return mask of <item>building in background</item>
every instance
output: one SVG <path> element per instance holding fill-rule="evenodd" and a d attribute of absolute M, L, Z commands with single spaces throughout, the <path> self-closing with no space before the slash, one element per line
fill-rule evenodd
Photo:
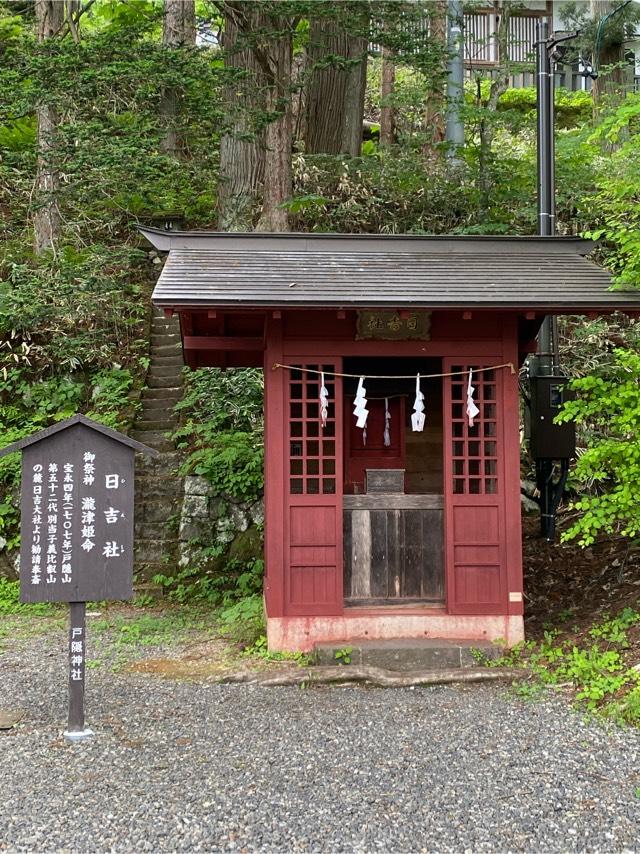
<path fill-rule="evenodd" d="M 510 83 L 512 87 L 518 88 L 535 86 L 534 66 L 535 62 L 535 40 L 536 24 L 540 18 L 547 18 L 551 31 L 561 31 L 567 28 L 562 17 L 563 11 L 569 4 L 568 0 L 554 0 L 550 3 L 542 0 L 521 3 L 511 14 L 509 56 L 510 62 L 523 65 L 511 75 Z M 491 72 L 498 64 L 500 60 L 496 35 L 499 24 L 499 10 L 488 3 L 485 8 L 481 5 L 464 14 L 465 71 L 469 79 L 479 72 Z M 556 85 L 573 90 L 589 90 L 592 84 L 591 79 L 583 74 L 584 67 L 579 63 L 573 66 L 559 67 L 556 77 Z M 626 44 L 630 65 L 629 83 L 631 87 L 638 91 L 640 80 L 640 33 Z"/>

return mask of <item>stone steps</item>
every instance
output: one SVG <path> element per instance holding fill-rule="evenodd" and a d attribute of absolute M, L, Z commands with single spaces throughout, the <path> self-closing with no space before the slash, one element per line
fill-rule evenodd
<path fill-rule="evenodd" d="M 142 395 L 143 404 L 147 402 L 160 400 L 163 401 L 169 401 L 174 405 L 182 396 L 182 386 L 176 386 L 172 387 L 165 387 L 160 389 L 156 388 L 144 388 Z"/>
<path fill-rule="evenodd" d="M 349 641 L 317 644 L 315 648 L 315 657 L 320 665 L 334 665 L 344 660 L 340 655 L 337 659 L 335 654 L 350 648 L 350 664 L 371 666 L 400 671 L 449 669 L 454 668 L 477 667 L 479 663 L 471 650 L 478 650 L 488 658 L 497 659 L 504 653 L 501 647 L 485 641 L 450 640 L 425 638 L 426 639 L 393 639 L 373 641 Z"/>
<path fill-rule="evenodd" d="M 143 432 L 156 432 L 158 431 L 170 433 L 175 426 L 176 423 L 174 419 L 168 418 L 159 418 L 155 417 L 137 421 L 137 429 Z"/>
<path fill-rule="evenodd" d="M 150 388 L 166 388 L 175 389 L 182 381 L 181 375 L 175 376 L 174 375 L 167 377 L 149 375 L 147 381 L 147 386 Z"/>
<path fill-rule="evenodd" d="M 163 396 L 161 397 L 153 398 L 149 397 L 143 398 L 144 410 L 144 414 L 155 417 L 156 411 L 165 412 L 171 417 L 173 408 L 178 401 L 180 397 L 170 398 Z M 171 420 L 175 423 L 175 419 Z"/>
<path fill-rule="evenodd" d="M 163 453 L 174 451 L 175 449 L 174 443 L 166 438 L 164 432 L 140 431 L 134 429 L 131 433 L 131 437 Z"/>
<path fill-rule="evenodd" d="M 179 417 L 172 410 L 182 396 L 182 370 L 184 366 L 182 354 L 179 321 L 177 317 L 166 318 L 161 310 L 154 309 L 150 343 L 150 364 L 147 374 L 146 386 L 141 395 L 142 409 L 131 436 L 162 452 L 158 458 L 141 460 L 136 470 L 135 559 L 137 575 L 148 580 L 156 574 L 173 574 L 177 566 L 179 549 L 177 520 L 180 516 L 183 496 L 183 481 L 178 471 L 182 459 L 168 435 L 178 427 Z"/>
<path fill-rule="evenodd" d="M 153 363 L 154 357 L 172 356 L 179 355 L 182 353 L 180 342 L 170 344 L 152 345 L 150 348 L 150 354 L 152 358 L 152 365 Z"/>
<path fill-rule="evenodd" d="M 181 371 L 184 367 L 184 362 L 182 352 L 180 351 L 174 355 L 165 355 L 157 357 L 154 361 L 154 365 L 169 366 L 173 366 L 178 367 Z"/>
<path fill-rule="evenodd" d="M 151 346 L 153 347 L 167 345 L 180 345 L 181 341 L 181 337 L 177 332 L 161 331 L 157 331 L 153 326 L 151 336 Z"/>
<path fill-rule="evenodd" d="M 163 363 L 154 363 L 148 372 L 147 377 L 153 377 L 157 376 L 168 377 L 174 377 L 178 384 L 181 380 L 182 370 L 180 366 L 171 364 L 167 365 Z"/>

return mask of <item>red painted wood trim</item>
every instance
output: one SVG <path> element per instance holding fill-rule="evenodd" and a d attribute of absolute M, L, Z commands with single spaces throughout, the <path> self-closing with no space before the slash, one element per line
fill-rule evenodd
<path fill-rule="evenodd" d="M 518 375 L 506 371 L 503 377 L 503 406 L 502 413 L 504 454 L 503 476 L 504 482 L 505 518 L 504 534 L 507 577 L 507 606 L 509 615 L 522 615 L 524 610 L 523 602 L 509 602 L 509 593 L 523 593 L 522 534 L 520 484 L 520 432 Z M 516 362 L 518 353 L 517 320 L 509 318 L 503 326 L 503 360 Z"/>
<path fill-rule="evenodd" d="M 441 606 L 429 606 L 399 607 L 391 605 L 382 605 L 377 607 L 359 606 L 353 606 L 345 607 L 344 614 L 345 618 L 354 618 L 372 616 L 439 616 L 447 615 L 447 610 Z"/>
<path fill-rule="evenodd" d="M 204 350 L 209 351 L 213 350 L 224 351 L 263 351 L 265 346 L 263 337 L 212 336 L 206 335 L 192 336 L 194 335 L 185 335 L 183 341 L 184 350 Z"/>
<path fill-rule="evenodd" d="M 507 615 L 508 609 L 507 554 L 505 532 L 505 486 L 504 429 L 504 402 L 502 398 L 505 375 L 512 376 L 508 369 L 502 369 L 496 373 L 496 413 L 497 473 L 498 492 L 494 494 L 457 494 L 453 492 L 452 417 L 451 378 L 445 378 L 443 386 L 443 416 L 444 490 L 445 506 L 444 519 L 445 541 L 445 588 L 447 611 L 452 614 L 469 615 Z M 477 602 L 461 601 L 459 595 L 459 586 L 462 582 L 462 570 L 464 566 L 481 568 L 486 562 L 481 558 L 456 562 L 456 548 L 473 550 L 476 541 L 474 537 L 457 542 L 453 519 L 457 510 L 475 510 L 479 512 L 484 508 L 495 508 L 497 512 L 497 529 L 493 540 L 485 541 L 488 548 L 498 546 L 498 596 L 491 601 L 484 601 L 483 591 L 479 589 Z M 489 358 L 465 349 L 464 355 L 443 359 L 443 372 L 450 371 L 454 365 L 473 365 L 484 366 L 503 363 L 502 346 L 498 352 L 494 341 L 494 352 Z"/>
<path fill-rule="evenodd" d="M 342 616 L 344 609 L 343 575 L 343 479 L 343 389 L 340 377 L 335 377 L 335 398 L 334 402 L 335 428 L 333 439 L 335 443 L 335 494 L 291 494 L 289 490 L 289 400 L 289 371 L 273 371 L 277 375 L 283 377 L 284 389 L 283 397 L 284 409 L 280 428 L 284 446 L 279 462 L 283 484 L 282 499 L 284 514 L 283 536 L 284 546 L 284 608 L 286 616 Z M 293 555 L 291 523 L 293 511 L 304 511 L 306 506 L 309 518 L 305 523 L 305 532 L 314 532 L 313 508 L 330 508 L 334 514 L 335 546 L 332 542 L 326 546 L 333 554 L 333 560 L 325 564 L 325 568 L 334 567 L 332 576 L 334 595 L 333 600 L 296 602 L 294 598 L 292 561 Z M 342 371 L 342 359 L 338 357 L 327 358 L 321 348 L 313 355 L 306 354 L 296 357 L 296 364 L 332 364 L 337 372 Z M 322 568 L 318 563 L 310 563 L 307 571 L 306 565 L 297 564 L 296 580 L 300 581 L 300 571 L 309 573 L 309 582 L 313 579 L 314 567 Z M 320 542 L 315 542 L 308 549 L 319 551 L 326 547 Z M 304 464 L 306 460 L 306 452 L 301 458 Z M 296 551 L 302 550 L 305 546 L 297 546 Z M 320 523 L 314 529 L 321 530 Z"/>
<path fill-rule="evenodd" d="M 282 461 L 285 455 L 285 434 L 283 427 L 285 416 L 285 372 L 271 370 L 273 363 L 283 361 L 282 343 L 283 339 L 282 320 L 267 317 L 267 345 L 264 362 L 265 406 L 265 600 L 268 617 L 280 617 L 284 615 L 284 541 L 283 537 L 284 521 L 284 482 Z"/>
<path fill-rule="evenodd" d="M 460 360 L 461 341 L 451 340 L 423 341 L 367 341 L 339 340 L 333 341 L 285 339 L 285 358 L 294 357 L 299 361 L 302 355 L 315 350 L 323 353 L 323 358 L 342 356 L 384 356 L 441 357 L 452 356 Z M 482 341 L 470 341 L 465 338 L 464 343 L 474 354 L 476 358 L 481 357 L 486 362 L 489 356 L 496 357 L 496 342 L 492 340 Z"/>

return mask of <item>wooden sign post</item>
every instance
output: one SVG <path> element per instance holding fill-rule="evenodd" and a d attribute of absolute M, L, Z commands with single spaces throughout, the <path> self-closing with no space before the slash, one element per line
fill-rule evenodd
<path fill-rule="evenodd" d="M 69 655 L 69 720 L 65 738 L 75 741 L 91 736 L 84 723 L 84 692 L 86 657 L 86 601 L 129 600 L 133 593 L 134 458 L 136 451 L 157 456 L 157 451 L 81 415 L 77 415 L 0 450 L 0 457 L 22 449 L 20 596 L 22 602 L 70 602 Z"/>

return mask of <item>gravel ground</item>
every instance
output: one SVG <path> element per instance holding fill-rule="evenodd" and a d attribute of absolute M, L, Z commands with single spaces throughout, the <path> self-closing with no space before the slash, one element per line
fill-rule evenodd
<path fill-rule="evenodd" d="M 69 746 L 61 737 L 66 711 L 64 632 L 54 636 L 11 641 L 0 652 L 0 708 L 23 708 L 27 715 L 16 729 L 0 735 L 0 850 L 7 851 L 386 851 L 640 851 L 640 802 L 635 793 L 640 784 L 640 738 L 634 731 L 607 730 L 576 715 L 561 698 L 535 703 L 515 700 L 499 687 L 445 687 L 400 690 L 263 688 L 175 682 L 131 673 L 113 673 L 106 667 L 89 671 L 87 691 L 88 724 L 97 731 L 94 741 Z"/>

